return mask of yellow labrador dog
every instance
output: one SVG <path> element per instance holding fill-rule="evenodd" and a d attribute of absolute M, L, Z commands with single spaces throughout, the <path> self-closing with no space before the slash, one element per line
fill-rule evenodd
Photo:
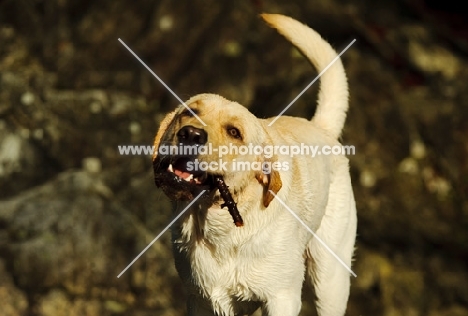
<path fill-rule="evenodd" d="M 156 136 L 154 145 L 158 150 L 153 157 L 156 184 L 172 199 L 176 201 L 178 214 L 190 206 L 173 228 L 173 245 L 176 267 L 188 291 L 188 315 L 249 315 L 260 307 L 265 316 L 297 316 L 301 308 L 301 292 L 304 279 L 310 281 L 315 289 L 318 314 L 322 316 L 336 316 L 345 314 L 349 293 L 350 281 L 349 271 L 323 246 L 328 246 L 347 266 L 351 266 L 357 223 L 355 205 L 346 156 L 340 155 L 327 155 L 293 154 L 286 150 L 292 146 L 315 146 L 320 149 L 326 146 L 339 146 L 338 138 L 344 124 L 348 103 L 348 86 L 342 63 L 338 60 L 322 76 L 317 111 L 312 120 L 283 116 L 273 123 L 273 119 L 259 119 L 239 104 L 214 94 L 196 95 L 186 102 L 187 108 L 181 105 L 164 119 Z M 338 55 L 314 30 L 288 17 L 274 14 L 263 14 L 263 18 L 301 51 L 320 72 Z M 231 216 L 226 206 L 234 213 L 238 211 L 240 216 Z M 316 235 L 311 234 L 303 224 L 309 227 Z M 191 152 L 182 152 L 189 147 Z"/>

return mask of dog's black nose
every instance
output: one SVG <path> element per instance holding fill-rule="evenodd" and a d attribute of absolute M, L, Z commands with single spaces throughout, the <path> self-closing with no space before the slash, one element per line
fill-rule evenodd
<path fill-rule="evenodd" d="M 179 143 L 181 143 L 184 145 L 202 145 L 206 144 L 207 140 L 207 133 L 202 129 L 197 128 L 192 126 L 184 126 L 177 132 L 177 136 Z"/>

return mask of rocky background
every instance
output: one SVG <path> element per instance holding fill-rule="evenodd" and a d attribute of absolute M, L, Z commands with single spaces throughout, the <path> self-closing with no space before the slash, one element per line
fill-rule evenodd
<path fill-rule="evenodd" d="M 121 278 L 115 277 L 172 219 L 170 202 L 153 184 L 150 156 L 120 156 L 117 145 L 150 144 L 164 114 L 178 103 L 116 39 L 121 38 L 184 99 L 201 92 L 214 92 L 244 104 L 259 117 L 277 115 L 317 74 L 293 48 L 258 18 L 258 12 L 284 13 L 312 26 L 341 51 L 354 37 L 358 41 L 342 56 L 349 78 L 351 97 L 343 143 L 356 145 L 356 155 L 350 158 L 359 218 L 355 271 L 347 315 L 429 315 L 455 316 L 468 315 L 468 88 L 468 16 L 462 9 L 462 2 L 429 0 L 374 1 L 370 0 L 257 1 L 175 0 L 94 1 L 90 0 L 0 0 L 0 315 L 58 315 L 184 315 L 184 291 L 172 265 L 169 233 L 164 234 Z M 287 114 L 308 117 L 313 115 L 317 85 L 297 101 Z M 314 315 L 312 290 L 305 286 L 302 315 Z"/>

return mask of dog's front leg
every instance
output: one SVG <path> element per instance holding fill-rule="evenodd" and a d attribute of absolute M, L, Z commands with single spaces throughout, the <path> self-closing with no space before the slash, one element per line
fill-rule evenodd
<path fill-rule="evenodd" d="M 277 293 L 274 297 L 269 299 L 265 305 L 262 310 L 262 316 L 296 316 L 299 314 L 301 307 L 301 288 L 298 289 L 286 290 Z"/>

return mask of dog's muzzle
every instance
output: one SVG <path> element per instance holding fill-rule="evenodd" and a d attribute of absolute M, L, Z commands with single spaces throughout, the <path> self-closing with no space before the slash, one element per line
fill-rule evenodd
<path fill-rule="evenodd" d="M 181 128 L 176 134 L 176 138 L 178 142 L 177 148 L 179 149 L 179 153 L 172 155 L 164 155 L 158 154 L 156 158 L 153 162 L 154 176 L 156 186 L 161 188 L 170 199 L 177 200 L 191 200 L 203 190 L 207 190 L 207 193 L 215 188 L 215 183 L 212 175 L 203 170 L 196 170 L 194 167 L 198 164 L 194 163 L 198 156 L 194 151 L 196 152 L 196 148 L 206 144 L 208 140 L 208 136 L 205 130 L 188 125 Z M 189 146 L 192 150 L 186 150 Z"/>
<path fill-rule="evenodd" d="M 196 146 L 205 145 L 207 142 L 208 135 L 207 134 L 203 129 L 201 129 L 188 125 L 190 126 L 185 126 L 180 129 L 177 133 L 177 138 L 179 143 L 188 146 Z"/>

